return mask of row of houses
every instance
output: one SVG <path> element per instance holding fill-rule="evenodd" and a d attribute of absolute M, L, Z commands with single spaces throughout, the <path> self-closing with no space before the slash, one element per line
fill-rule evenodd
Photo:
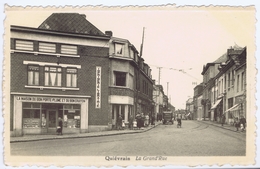
<path fill-rule="evenodd" d="M 208 120 L 213 121 L 220 122 L 222 117 L 225 116 L 225 123 L 229 124 L 233 124 L 235 118 L 239 118 L 242 116 L 246 118 L 246 58 L 247 54 L 246 47 L 243 48 L 236 45 L 227 50 L 227 52 L 220 57 L 215 61 L 204 65 L 201 75 L 203 76 L 203 82 L 198 85 L 194 88 L 194 96 L 186 101 L 186 111 L 191 112 L 192 119 L 197 120 Z"/>
<path fill-rule="evenodd" d="M 156 84 L 152 79 L 151 70 L 149 66 L 140 55 L 137 49 L 126 39 L 114 37 L 112 31 L 101 32 L 100 30 L 87 20 L 85 15 L 74 13 L 53 13 L 37 28 L 19 26 L 11 25 L 10 50 L 10 130 L 11 136 L 21 136 L 25 134 L 52 134 L 56 132 L 56 127 L 58 123 L 58 117 L 61 117 L 63 121 L 63 133 L 82 133 L 95 131 L 110 130 L 116 127 L 117 118 L 121 115 L 127 125 L 130 116 L 135 117 L 137 113 L 143 113 L 147 116 L 156 116 L 165 106 L 168 101 L 164 94 L 162 86 Z"/>

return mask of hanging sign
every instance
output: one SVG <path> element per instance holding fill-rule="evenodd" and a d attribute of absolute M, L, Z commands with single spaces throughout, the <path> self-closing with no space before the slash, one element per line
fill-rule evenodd
<path fill-rule="evenodd" d="M 101 108 L 101 68 L 102 67 L 98 66 L 96 68 L 96 102 L 95 107 L 97 108 Z"/>

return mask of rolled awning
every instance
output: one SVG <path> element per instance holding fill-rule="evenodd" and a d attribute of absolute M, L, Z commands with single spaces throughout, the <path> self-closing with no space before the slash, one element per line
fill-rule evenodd
<path fill-rule="evenodd" d="M 226 110 L 225 112 L 238 110 L 240 104 L 237 104 L 232 107 Z"/>
<path fill-rule="evenodd" d="M 222 100 L 223 99 L 218 99 L 220 100 L 217 100 L 215 104 L 211 107 L 211 110 L 215 109 L 217 106 Z"/>

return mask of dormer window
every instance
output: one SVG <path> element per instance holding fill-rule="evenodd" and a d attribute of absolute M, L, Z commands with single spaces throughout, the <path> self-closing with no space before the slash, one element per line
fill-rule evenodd
<path fill-rule="evenodd" d="M 115 46 L 115 54 L 118 55 L 123 55 L 124 51 L 124 47 L 123 49 L 124 45 L 122 44 L 116 43 Z"/>

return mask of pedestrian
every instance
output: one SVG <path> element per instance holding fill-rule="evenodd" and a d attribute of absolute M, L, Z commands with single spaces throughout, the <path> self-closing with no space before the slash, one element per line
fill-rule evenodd
<path fill-rule="evenodd" d="M 155 125 L 155 116 L 153 114 L 151 120 L 151 125 Z"/>
<path fill-rule="evenodd" d="M 122 118 L 120 114 L 117 120 L 117 130 L 122 130 Z"/>
<path fill-rule="evenodd" d="M 238 130 L 239 126 L 240 128 L 240 123 L 238 119 L 238 117 L 236 117 L 234 122 L 236 129 L 237 132 Z"/>
<path fill-rule="evenodd" d="M 136 115 L 137 127 L 139 130 L 141 127 L 141 115 L 139 113 Z"/>
<path fill-rule="evenodd" d="M 225 114 L 223 114 L 221 120 L 222 127 L 224 124 L 226 119 Z"/>
<path fill-rule="evenodd" d="M 63 122 L 60 116 L 58 119 L 58 124 L 57 129 L 56 133 L 57 131 L 57 135 L 63 135 L 62 132 L 63 126 Z"/>
<path fill-rule="evenodd" d="M 132 114 L 129 118 L 129 129 L 132 130 L 133 128 L 133 118 Z"/>
<path fill-rule="evenodd" d="M 240 116 L 240 124 L 242 127 L 241 128 L 242 130 L 240 131 L 244 131 L 246 128 L 246 118 L 245 120 L 244 116 Z"/>

